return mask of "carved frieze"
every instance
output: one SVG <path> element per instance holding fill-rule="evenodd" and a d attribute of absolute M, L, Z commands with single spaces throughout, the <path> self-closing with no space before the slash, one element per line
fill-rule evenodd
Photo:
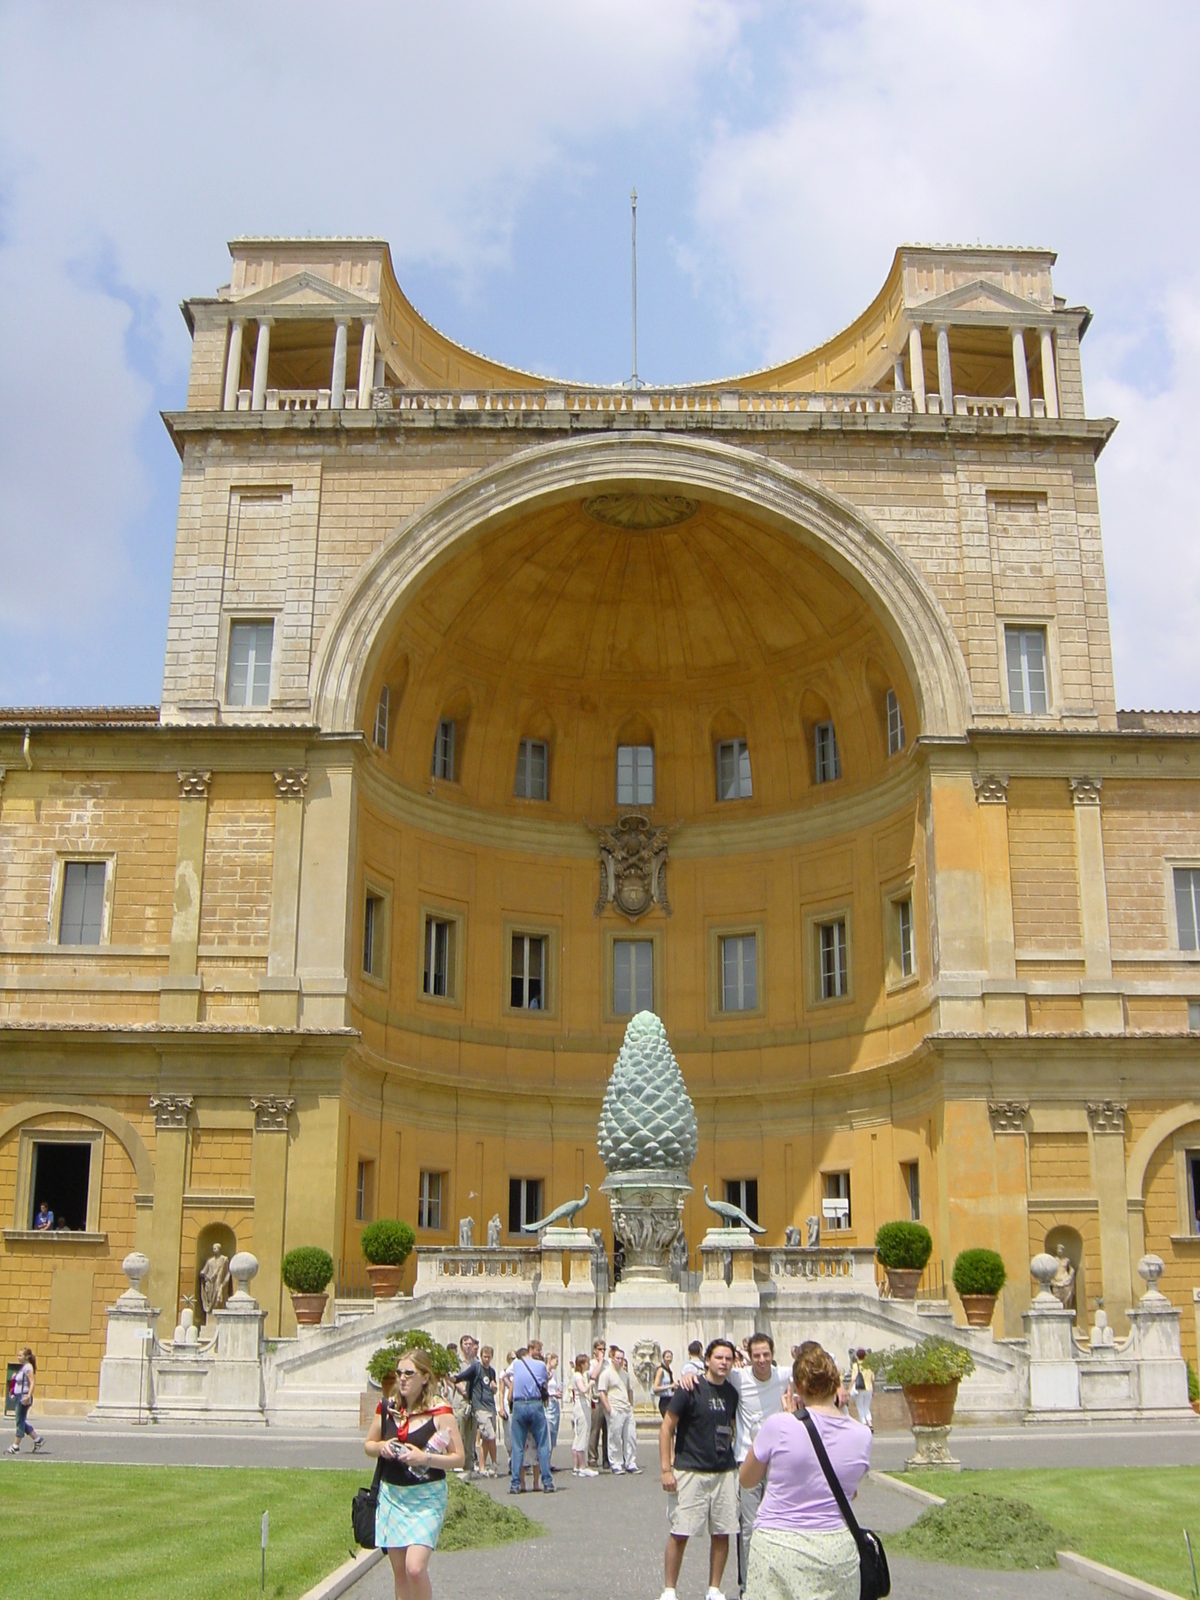
<path fill-rule="evenodd" d="M 255 1131 L 259 1133 L 268 1132 L 288 1132 L 288 1120 L 295 1107 L 295 1098 L 268 1095 L 263 1097 L 251 1097 L 250 1103 L 255 1115 Z"/>
<path fill-rule="evenodd" d="M 994 774 L 981 775 L 977 774 L 972 776 L 977 804 L 1007 804 L 1008 775 Z"/>
<path fill-rule="evenodd" d="M 988 1101 L 988 1111 L 993 1133 L 1024 1133 L 1029 1112 L 1029 1103 L 1017 1101 Z"/>
<path fill-rule="evenodd" d="M 594 910 L 597 917 L 610 902 L 631 921 L 635 921 L 654 905 L 660 905 L 668 915 L 671 911 L 666 889 L 668 830 L 663 827 L 654 827 L 648 818 L 638 813 L 628 813 L 619 817 L 613 828 L 598 827 L 600 866 L 600 893 Z"/>
<path fill-rule="evenodd" d="M 1070 778 L 1070 787 L 1075 805 L 1100 805 L 1102 779 L 1086 777 Z"/>
<path fill-rule="evenodd" d="M 1090 1102 L 1085 1105 L 1090 1127 L 1094 1134 L 1124 1134 L 1127 1104 L 1110 1100 L 1098 1102 Z"/>
<path fill-rule="evenodd" d="M 181 799 L 204 799 L 208 797 L 212 774 L 209 770 L 181 770 L 176 773 L 179 785 L 179 795 Z"/>
<path fill-rule="evenodd" d="M 302 769 L 289 769 L 274 772 L 275 792 L 278 799 L 303 799 L 308 783 L 308 772 Z"/>
<path fill-rule="evenodd" d="M 186 1129 L 195 1098 L 190 1095 L 150 1096 L 149 1104 L 155 1115 L 155 1125 L 157 1130 Z"/>

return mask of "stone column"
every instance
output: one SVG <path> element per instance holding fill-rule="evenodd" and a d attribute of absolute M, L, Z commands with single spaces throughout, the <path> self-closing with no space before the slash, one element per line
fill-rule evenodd
<path fill-rule="evenodd" d="M 259 1292 L 263 1294 L 262 1308 L 269 1337 L 281 1337 L 282 1293 L 281 1265 L 284 1249 L 290 1118 L 296 1107 L 294 1098 L 270 1095 L 250 1100 L 255 1117 L 251 1163 L 251 1188 L 254 1196 L 253 1237 L 262 1265 Z"/>
<path fill-rule="evenodd" d="M 364 319 L 358 383 L 358 404 L 360 408 L 369 407 L 374 377 L 375 353 L 375 327 L 372 319 Z"/>
<path fill-rule="evenodd" d="M 265 1026 L 297 1026 L 300 987 L 296 975 L 296 949 L 303 822 L 308 773 L 298 769 L 275 772 L 276 808 L 267 975 L 259 981 L 259 1020 Z"/>
<path fill-rule="evenodd" d="M 348 318 L 338 318 L 336 326 L 331 386 L 330 407 L 334 410 L 342 409 L 344 403 L 347 356 Z"/>
<path fill-rule="evenodd" d="M 197 970 L 199 923 L 203 878 L 207 810 L 211 771 L 178 771 L 180 795 L 173 914 L 168 971 L 160 991 L 160 1021 L 172 1025 L 198 1022 L 200 986 Z"/>
<path fill-rule="evenodd" d="M 172 1338 L 178 1311 L 183 1199 L 186 1177 L 189 1123 L 193 1102 L 192 1095 L 151 1096 L 150 1105 L 155 1114 L 156 1140 L 149 1282 L 151 1300 L 158 1301 L 157 1317 L 160 1337 Z"/>
<path fill-rule="evenodd" d="M 954 396 L 948 334 L 948 329 L 944 326 L 936 329 L 939 388 L 942 414 L 952 416 L 954 409 Z"/>
<path fill-rule="evenodd" d="M 1072 1323 L 1074 1314 L 1063 1307 L 1048 1288 L 1058 1269 L 1057 1259 L 1047 1254 L 1038 1254 L 1031 1264 L 1031 1274 L 1042 1286 L 1023 1318 L 1029 1345 L 1030 1371 L 1030 1411 L 1078 1411 L 1080 1407 L 1079 1373 L 1072 1346 Z"/>
<path fill-rule="evenodd" d="M 1132 1287 L 1125 1156 L 1125 1103 L 1111 1101 L 1089 1102 L 1086 1107 L 1091 1134 L 1093 1175 L 1097 1195 L 1103 1295 L 1110 1322 L 1118 1334 L 1125 1334 L 1124 1310 L 1132 1301 Z M 1081 1313 L 1086 1320 L 1086 1308 L 1080 1307 Z"/>
<path fill-rule="evenodd" d="M 223 410 L 230 411 L 237 409 L 237 396 L 240 378 L 244 326 L 245 318 L 236 318 L 231 321 L 223 397 Z"/>
<path fill-rule="evenodd" d="M 926 395 L 921 327 L 917 326 L 910 329 L 909 340 L 909 372 L 914 401 L 915 410 L 919 413 L 926 412 Z"/>
<path fill-rule="evenodd" d="M 268 376 L 270 337 L 270 331 L 273 321 L 270 317 L 258 318 L 257 334 L 251 403 L 251 410 L 264 410 Z"/>
<path fill-rule="evenodd" d="M 1085 962 L 1083 1005 L 1085 1030 L 1093 1032 L 1124 1033 L 1123 1002 L 1113 983 L 1100 803 L 1102 780 L 1083 777 L 1070 780 L 1074 809 L 1078 877 Z"/>
<path fill-rule="evenodd" d="M 1029 382 L 1023 330 L 1015 327 L 1012 331 L 1012 345 L 1015 388 L 1019 417 L 1029 417 L 1031 413 Z"/>
<path fill-rule="evenodd" d="M 1059 418 L 1058 394 L 1053 342 L 1053 334 L 1051 328 L 1045 328 L 1041 331 L 1040 342 L 1043 392 L 1045 400 L 1046 414 L 1048 418 Z"/>

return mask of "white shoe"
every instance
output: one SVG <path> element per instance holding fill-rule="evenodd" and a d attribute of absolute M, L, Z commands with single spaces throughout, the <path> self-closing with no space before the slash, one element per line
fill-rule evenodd
<path fill-rule="evenodd" d="M 723 1592 L 716 1588 L 710 1586 L 706 1592 L 706 1600 L 727 1600 Z"/>
<path fill-rule="evenodd" d="M 612 1466 L 610 1469 L 612 1475 L 624 1475 L 625 1469 L 619 1466 Z"/>
<path fill-rule="evenodd" d="M 586 1478 L 595 1478 L 599 1476 L 598 1470 L 589 1468 L 580 1469 L 579 1476 Z"/>
<path fill-rule="evenodd" d="M 660 1600 L 677 1600 L 677 1594 L 675 1588 L 665 1588 L 660 1596 Z"/>
<path fill-rule="evenodd" d="M 627 1474 L 637 1474 L 643 1470 L 635 1465 L 624 1469 Z"/>

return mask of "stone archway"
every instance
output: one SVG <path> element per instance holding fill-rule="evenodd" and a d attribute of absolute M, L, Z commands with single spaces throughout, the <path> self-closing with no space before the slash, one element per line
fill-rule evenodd
<path fill-rule="evenodd" d="M 657 435 L 618 434 L 533 448 L 446 491 L 397 532 L 363 568 L 324 631 L 313 665 L 309 688 L 317 724 L 327 732 L 349 732 L 360 726 L 363 695 L 391 620 L 416 586 L 485 531 L 541 505 L 577 497 L 582 489 L 596 485 L 691 492 L 733 508 L 743 508 L 781 528 L 824 559 L 854 587 L 879 620 L 900 654 L 916 697 L 922 732 L 944 736 L 962 735 L 971 721 L 971 692 L 961 649 L 942 607 L 913 564 L 855 507 L 807 478 L 747 450 L 704 440 L 667 439 Z"/>

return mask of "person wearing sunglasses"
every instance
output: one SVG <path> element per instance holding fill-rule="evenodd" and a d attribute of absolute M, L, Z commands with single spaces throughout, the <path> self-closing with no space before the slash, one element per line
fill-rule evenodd
<path fill-rule="evenodd" d="M 439 1398 L 433 1367 L 425 1350 L 414 1349 L 400 1354 L 392 1381 L 384 1384 L 384 1396 L 365 1441 L 365 1453 L 379 1462 L 378 1505 L 376 1515 L 376 1548 L 386 1549 L 393 1571 L 396 1600 L 431 1600 L 432 1590 L 428 1566 L 445 1518 L 448 1500 L 447 1473 L 465 1465 L 465 1447 L 451 1406 Z"/>

